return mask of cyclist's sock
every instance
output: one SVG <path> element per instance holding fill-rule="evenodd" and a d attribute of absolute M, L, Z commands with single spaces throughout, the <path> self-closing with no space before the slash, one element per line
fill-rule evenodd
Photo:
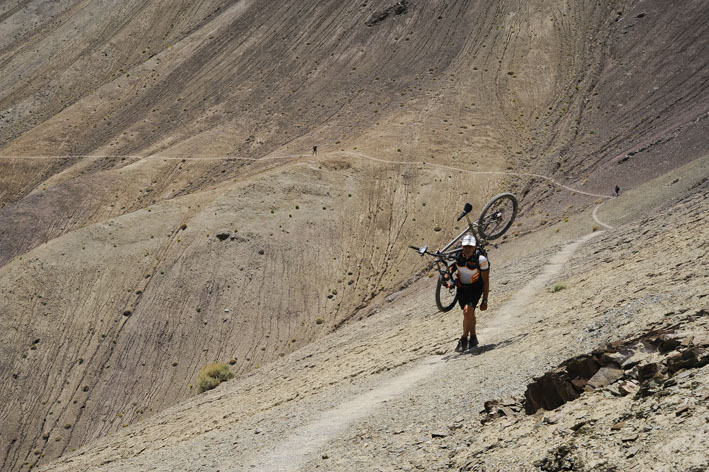
<path fill-rule="evenodd" d="M 455 350 L 457 352 L 464 352 L 468 347 L 468 340 L 466 336 L 464 336 L 459 339 L 458 344 Z"/>

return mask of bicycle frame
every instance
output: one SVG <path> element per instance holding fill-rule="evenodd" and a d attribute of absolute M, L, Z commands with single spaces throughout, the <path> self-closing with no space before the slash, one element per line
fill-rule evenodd
<path fill-rule="evenodd" d="M 444 253 L 452 246 L 456 243 L 464 236 L 470 231 L 476 238 L 479 242 L 480 239 L 475 229 L 477 227 L 477 223 L 471 222 L 469 216 L 465 215 L 468 222 L 468 228 L 464 229 L 460 234 L 453 239 L 443 248 L 438 252 Z"/>
<path fill-rule="evenodd" d="M 467 227 L 441 249 L 437 249 L 433 252 L 429 251 L 427 246 L 418 247 L 414 246 L 409 246 L 418 252 L 420 256 L 428 255 L 434 258 L 425 270 L 435 269 L 439 274 L 436 286 L 435 298 L 439 310 L 446 312 L 452 309 L 458 296 L 452 283 L 451 261 L 455 260 L 463 250 L 462 246 L 450 249 L 467 234 L 471 233 L 477 241 L 477 246 L 482 249 L 487 241 L 497 239 L 508 230 L 515 218 L 518 206 L 516 198 L 510 193 L 501 193 L 492 198 L 483 208 L 478 220 L 472 222 L 468 214 L 473 210 L 471 203 L 466 203 L 462 212 L 455 221 L 460 221 L 465 215 L 467 222 Z M 494 225 L 489 229 L 492 222 Z M 511 208 L 507 207 L 511 204 Z"/>

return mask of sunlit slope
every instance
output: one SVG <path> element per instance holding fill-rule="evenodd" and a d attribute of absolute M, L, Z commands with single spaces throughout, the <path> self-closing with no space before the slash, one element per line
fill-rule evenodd
<path fill-rule="evenodd" d="M 19 469 L 22 464 L 50 458 L 194 394 L 195 374 L 208 362 L 234 360 L 233 371 L 244 373 L 325 334 L 346 320 L 374 314 L 368 302 L 396 291 L 424 266 L 407 244 L 443 244 L 454 231 L 452 217 L 466 200 L 478 208 L 497 190 L 516 188 L 525 210 L 517 230 L 532 231 L 540 219 L 528 217 L 545 192 L 570 199 L 553 214 L 559 218 L 596 200 L 529 183 L 529 178 L 476 176 L 454 170 L 537 171 L 595 192 L 610 192 L 608 177 L 632 162 L 625 179 L 632 183 L 693 156 L 706 149 L 703 118 L 679 128 L 666 127 L 707 104 L 704 24 L 696 20 L 705 14 L 700 2 L 687 2 L 679 12 L 643 3 L 647 15 L 632 2 L 609 4 L 409 1 L 405 10 L 390 9 L 396 2 L 120 2 L 83 1 L 39 9 L 41 1 L 0 6 L 1 75 L 0 102 L 0 382 L 1 468 Z M 651 153 L 643 151 L 616 165 L 613 157 L 670 128 L 674 140 L 659 139 Z M 645 104 L 648 92 L 662 104 L 660 119 L 654 106 L 626 108 L 637 101 Z M 629 94 L 624 109 L 609 95 L 624 90 Z M 648 89 L 645 84 L 664 73 L 666 80 Z M 633 34 L 649 23 L 653 34 Z M 634 54 L 644 45 L 658 54 Z M 622 34 L 629 20 L 638 23 Z M 51 156 L 63 159 L 15 159 Z M 678 142 L 682 153 L 669 153 Z"/>

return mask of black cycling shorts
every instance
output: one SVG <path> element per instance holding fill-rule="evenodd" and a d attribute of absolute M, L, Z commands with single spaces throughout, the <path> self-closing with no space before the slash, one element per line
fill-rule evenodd
<path fill-rule="evenodd" d="M 461 310 L 467 305 L 471 305 L 474 309 L 477 305 L 483 292 L 483 283 L 480 278 L 477 282 L 467 285 L 462 285 L 457 291 L 457 297 Z"/>

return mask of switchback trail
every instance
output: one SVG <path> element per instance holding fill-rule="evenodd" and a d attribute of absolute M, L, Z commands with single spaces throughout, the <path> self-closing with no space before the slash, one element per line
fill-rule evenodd
<path fill-rule="evenodd" d="M 332 154 L 347 155 L 374 162 L 392 165 L 419 166 L 426 169 L 436 169 L 456 171 L 474 175 L 489 175 L 510 176 L 524 178 L 536 178 L 544 180 L 553 185 L 573 193 L 599 198 L 606 200 L 612 196 L 588 192 L 566 185 L 542 174 L 522 172 L 500 171 L 477 171 L 454 166 L 416 161 L 410 161 L 388 160 L 374 157 L 360 152 L 344 151 L 333 151 L 320 154 Z M 146 156 L 132 155 L 78 155 L 56 156 L 0 156 L 0 159 L 12 160 L 17 159 L 39 160 L 91 158 L 102 159 L 125 158 L 143 160 L 181 160 L 208 161 L 231 160 L 253 161 L 272 160 L 288 160 L 309 157 L 305 154 L 291 154 L 278 156 L 267 156 L 259 158 L 253 158 L 233 156 L 218 156 L 185 158 L 155 155 Z M 607 229 L 613 229 L 613 227 L 601 221 L 596 214 L 603 201 L 594 208 L 592 216 L 595 222 Z"/>

